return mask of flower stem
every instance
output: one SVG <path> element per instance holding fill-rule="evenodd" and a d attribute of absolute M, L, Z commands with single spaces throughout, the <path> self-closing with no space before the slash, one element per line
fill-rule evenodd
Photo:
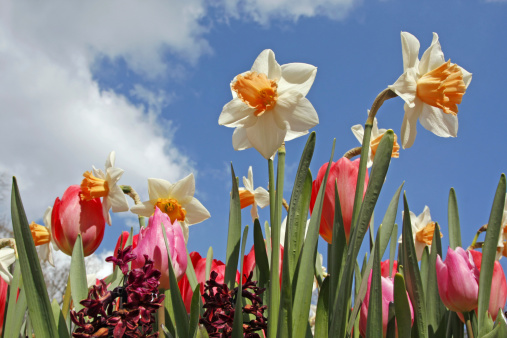
<path fill-rule="evenodd" d="M 358 147 L 351 149 L 344 154 L 343 157 L 350 159 L 361 154 L 361 151 L 362 147 Z"/>
<path fill-rule="evenodd" d="M 124 193 L 133 199 L 136 205 L 141 204 L 141 201 L 139 196 L 137 192 L 130 186 L 125 185 L 121 185 L 120 187 Z M 139 215 L 138 218 L 140 227 L 143 228 L 145 227 L 145 221 L 144 217 Z"/>
<path fill-rule="evenodd" d="M 463 316 L 464 316 L 466 322 L 467 334 L 469 338 L 474 338 L 474 333 L 472 328 L 472 324 L 470 316 L 471 315 L 467 312 L 463 312 Z"/>

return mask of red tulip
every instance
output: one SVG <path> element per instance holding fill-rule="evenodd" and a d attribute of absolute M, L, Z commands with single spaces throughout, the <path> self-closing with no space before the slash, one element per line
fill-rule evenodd
<path fill-rule="evenodd" d="M 507 299 L 507 283 L 505 274 L 501 265 L 498 261 L 494 261 L 494 267 L 493 274 L 491 284 L 491 289 L 489 305 L 488 311 L 492 318 L 494 322 L 498 314 L 499 309 L 503 309 L 506 303 Z M 471 250 L 470 252 L 472 256 L 474 262 L 480 273 L 481 268 L 482 258 L 482 253 L 477 251 Z"/>
<path fill-rule="evenodd" d="M 247 255 L 244 256 L 243 269 L 243 282 L 245 282 L 249 274 L 254 271 L 254 270 L 256 266 L 255 254 L 254 245 L 253 245 L 250 251 Z M 279 274 L 280 286 L 282 279 L 282 275 L 284 247 L 280 244 L 279 259 Z"/>
<path fill-rule="evenodd" d="M 195 272 L 197 280 L 200 285 L 200 294 L 202 295 L 204 292 L 204 284 L 209 278 L 209 276 L 206 276 L 206 257 L 202 258 L 198 252 L 191 252 L 190 256 Z M 193 294 L 193 291 L 186 275 L 185 274 L 178 284 L 187 312 L 190 313 L 190 307 Z M 214 259 L 213 258 L 210 272 L 215 271 L 218 275 L 215 281 L 219 283 L 224 283 L 225 266 L 224 262 Z M 236 281 L 239 282 L 239 271 L 236 274 Z"/>
<path fill-rule="evenodd" d="M 382 294 L 382 308 L 383 330 L 383 337 L 386 337 L 388 321 L 389 305 L 390 302 L 394 302 L 394 285 L 393 280 L 389 277 L 385 277 L 381 276 Z M 369 304 L 370 288 L 371 284 L 372 274 L 370 273 L 367 290 L 365 297 L 361 306 L 360 313 L 360 318 L 359 327 L 361 335 L 365 337 L 367 323 L 368 309 Z M 409 301 L 411 316 L 412 323 L 413 325 L 414 317 L 413 308 L 409 297 L 407 292 L 407 297 Z M 396 337 L 398 337 L 397 324 L 396 326 Z"/>
<path fill-rule="evenodd" d="M 99 198 L 95 198 L 87 201 L 81 199 L 81 190 L 79 185 L 71 185 L 64 193 L 61 200 L 56 198 L 52 213 L 52 223 L 51 230 L 54 241 L 61 251 L 70 256 L 72 255 L 73 247 L 78 235 L 81 234 L 83 245 L 84 256 L 90 255 L 98 248 L 102 241 L 104 235 L 105 221 L 102 208 L 102 204 Z"/>
<path fill-rule="evenodd" d="M 130 234 L 128 231 L 123 231 L 120 235 L 117 241 L 117 243 L 115 247 L 113 255 L 116 257 L 117 257 L 117 252 L 120 247 L 120 242 L 122 251 L 125 248 L 126 242 Z M 133 236 L 132 243 L 132 249 L 135 249 L 137 246 L 139 234 L 137 234 Z"/>
<path fill-rule="evenodd" d="M 338 191 L 347 243 L 349 239 L 353 208 L 359 165 L 359 159 L 352 161 L 344 157 L 333 163 L 332 162 L 326 186 L 322 210 L 322 215 L 320 225 L 320 236 L 330 244 L 332 241 L 332 232 L 334 219 L 335 201 L 335 181 L 337 181 Z M 312 212 L 318 192 L 324 178 L 327 168 L 328 162 L 320 168 L 316 178 L 313 182 L 310 206 L 310 212 Z M 363 198 L 368 182 L 368 173 L 366 170 Z"/>
<path fill-rule="evenodd" d="M 470 251 L 466 251 L 457 246 L 456 250 L 448 249 L 446 257 L 444 261 L 437 255 L 436 268 L 438 282 L 438 289 L 440 297 L 444 305 L 451 310 L 457 312 L 468 312 L 474 309 L 478 306 L 478 293 L 479 271 L 475 264 Z"/>
<path fill-rule="evenodd" d="M 169 271 L 167 250 L 162 230 L 160 225 L 163 224 L 166 231 L 172 263 L 177 280 L 181 279 L 185 273 L 187 265 L 187 258 L 186 247 L 182 229 L 178 221 L 172 222 L 168 215 L 162 212 L 157 206 L 154 213 L 149 219 L 147 228 L 141 228 L 138 239 L 137 246 L 132 252 L 138 256 L 132 263 L 132 268 L 142 268 L 145 264 L 144 254 L 154 261 L 154 268 L 158 269 L 161 273 L 160 282 L 160 288 L 169 289 Z"/>
<path fill-rule="evenodd" d="M 3 278 L 0 278 L 0 335 L 2 335 L 3 329 L 4 319 L 4 315 L 7 303 L 7 295 L 9 284 L 5 282 Z"/>
<path fill-rule="evenodd" d="M 386 260 L 381 262 L 381 276 L 386 277 L 391 277 L 393 280 L 395 275 L 398 271 L 397 268 L 397 264 L 398 265 L 396 260 L 394 260 L 393 265 L 392 273 L 391 276 L 389 275 L 390 261 L 389 259 Z"/>

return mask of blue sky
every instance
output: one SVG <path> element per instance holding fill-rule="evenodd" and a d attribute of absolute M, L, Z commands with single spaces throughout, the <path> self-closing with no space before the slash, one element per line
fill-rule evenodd
<path fill-rule="evenodd" d="M 443 243 L 447 246 L 447 204 L 449 189 L 453 186 L 457 193 L 464 244 L 468 245 L 479 227 L 487 222 L 495 190 L 501 173 L 506 171 L 505 140 L 505 69 L 507 1 L 430 1 L 418 3 L 391 0 L 381 1 L 328 0 L 218 1 L 191 0 L 187 1 L 155 1 L 150 4 L 90 1 L 76 5 L 61 1 L 36 3 L 5 1 L 0 4 L 0 96 L 1 112 L 0 139 L 4 145 L 0 151 L 0 173 L 4 182 L 2 214 L 9 215 L 10 176 L 17 176 L 29 220 L 41 220 L 44 211 L 70 184 L 79 184 L 82 173 L 93 165 L 101 168 L 110 150 L 116 150 L 116 165 L 126 171 L 120 184 L 131 184 L 141 195 L 142 201 L 147 199 L 147 178 L 156 177 L 174 182 L 192 172 L 196 175 L 196 196 L 212 214 L 209 220 L 190 227 L 189 250 L 205 254 L 209 246 L 213 246 L 216 258 L 225 259 L 230 183 L 229 164 L 233 163 L 237 177 L 247 176 L 248 166 L 253 166 L 255 184 L 267 187 L 267 162 L 253 149 L 237 152 L 232 147 L 232 129 L 218 125 L 218 117 L 224 105 L 231 100 L 229 85 L 234 76 L 249 69 L 258 54 L 265 48 L 274 50 L 278 63 L 304 62 L 318 66 L 316 81 L 307 96 L 317 111 L 321 123 L 312 129 L 317 132 L 317 146 L 311 167 L 313 174 L 329 159 L 332 141 L 336 137 L 335 161 L 348 150 L 359 145 L 350 130 L 351 125 L 364 124 L 367 111 L 377 94 L 397 79 L 403 71 L 400 32 L 409 31 L 421 42 L 420 56 L 430 44 L 433 32 L 438 33 L 445 57 L 473 73 L 473 80 L 459 107 L 459 129 L 457 138 L 446 139 L 435 136 L 420 125 L 414 147 L 400 151 L 400 159 L 393 159 L 376 212 L 377 227 L 394 192 L 403 181 L 410 208 L 417 216 L 428 204 L 433 220 L 439 223 L 444 234 Z M 378 113 L 379 127 L 392 129 L 399 135 L 403 114 L 403 101 L 396 98 L 385 103 Z M 289 200 L 292 183 L 306 136 L 287 143 L 285 198 Z M 112 250 L 120 232 L 136 222 L 133 215 L 115 215 L 99 250 Z M 243 212 L 243 224 L 251 224 L 249 210 Z M 262 212 L 261 221 L 267 220 L 267 212 Z M 401 203 L 397 222 L 401 225 Z"/>

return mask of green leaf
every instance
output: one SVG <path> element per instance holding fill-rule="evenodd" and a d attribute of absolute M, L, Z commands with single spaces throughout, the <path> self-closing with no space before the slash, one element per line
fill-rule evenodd
<path fill-rule="evenodd" d="M 11 215 L 14 233 L 22 276 L 24 289 L 26 293 L 29 314 L 36 337 L 41 338 L 50 338 L 57 337 L 58 331 L 53 316 L 52 310 L 38 257 L 21 199 L 15 176 L 13 179 L 11 200 Z"/>
<path fill-rule="evenodd" d="M 460 319 L 456 313 L 452 311 L 449 311 L 448 319 L 448 323 L 446 331 L 446 337 L 460 337 L 458 338 L 464 337 L 464 326 Z"/>
<path fill-rule="evenodd" d="M 263 304 L 267 304 L 269 297 L 269 291 L 268 287 L 270 270 L 269 269 L 269 263 L 264 239 L 262 233 L 261 225 L 258 219 L 255 219 L 254 224 L 254 248 L 256 264 L 256 268 L 258 269 L 258 287 L 267 289 L 261 296 L 263 300 Z M 265 311 L 269 312 L 269 308 Z"/>
<path fill-rule="evenodd" d="M 69 334 L 66 323 L 58 303 L 55 299 L 53 299 L 52 304 L 53 315 L 58 328 L 59 338 L 64 338 L 69 337 Z"/>
<path fill-rule="evenodd" d="M 394 224 L 393 230 L 391 236 L 390 252 L 389 257 L 389 276 L 392 276 L 393 269 L 396 251 L 397 243 L 398 225 Z"/>
<path fill-rule="evenodd" d="M 388 321 L 386 333 L 386 338 L 395 338 L 396 336 L 396 326 L 395 307 L 394 302 L 390 302 L 389 304 L 388 313 Z"/>
<path fill-rule="evenodd" d="M 20 287 L 22 283 L 21 278 L 21 274 L 20 265 L 17 259 L 14 264 L 15 268 L 14 267 L 13 278 L 9 287 L 8 299 L 6 301 L 7 306 L 5 316 L 3 332 L 3 337 L 13 337 L 20 332 L 25 312 L 27 308 L 26 299 L 23 291 L 23 299 L 17 297 L 17 292 Z M 18 311 L 22 314 L 17 316 Z"/>
<path fill-rule="evenodd" d="M 423 250 L 423 251 L 420 263 L 420 272 L 421 280 L 423 281 L 422 285 L 423 287 L 423 291 L 424 295 L 427 295 L 426 291 L 427 283 L 427 276 L 429 265 L 428 267 L 429 261 L 429 247 L 425 246 Z"/>
<path fill-rule="evenodd" d="M 88 297 L 88 289 L 87 284 L 85 264 L 84 260 L 83 247 L 81 234 L 79 234 L 75 242 L 74 246 L 71 260 L 70 273 L 71 293 L 76 313 L 79 312 L 84 306 L 79 303 Z"/>
<path fill-rule="evenodd" d="M 328 324 L 330 316 L 329 309 L 329 299 L 330 275 L 324 279 L 323 285 L 320 290 L 317 305 L 315 324 L 315 337 L 324 338 L 328 338 Z"/>
<path fill-rule="evenodd" d="M 402 233 L 403 239 L 403 248 L 402 252 L 403 260 L 404 275 L 406 282 L 406 287 L 413 305 L 414 313 L 414 330 L 416 330 L 419 338 L 425 338 L 428 334 L 428 330 L 426 322 L 426 313 L 425 298 L 423 290 L 422 281 L 419 269 L 413 238 L 410 216 L 410 212 L 405 193 L 404 195 L 404 212 Z"/>
<path fill-rule="evenodd" d="M 411 337 L 411 329 L 412 323 L 410 307 L 405 286 L 405 281 L 402 274 L 396 273 L 394 280 L 394 300 L 395 312 L 398 330 L 398 337 Z"/>
<path fill-rule="evenodd" d="M 372 277 L 370 287 L 367 322 L 366 333 L 367 338 L 377 336 L 383 331 L 382 304 L 382 288 L 381 273 L 380 258 L 381 260 L 380 251 L 381 228 L 379 228 L 374 247 Z M 364 279 L 369 279 L 369 270 L 366 269 Z"/>
<path fill-rule="evenodd" d="M 347 315 L 349 311 L 349 299 L 351 294 L 354 265 L 365 235 L 379 195 L 385 179 L 391 158 L 394 136 L 393 130 L 388 130 L 381 139 L 374 161 L 366 193 L 357 219 L 357 223 L 352 232 L 347 253 L 347 258 L 343 275 L 340 284 L 339 292 L 333 304 L 333 318 L 331 324 L 330 336 L 336 337 L 340 337 L 344 336 L 347 325 Z"/>
<path fill-rule="evenodd" d="M 198 331 L 197 332 L 196 338 L 209 338 L 208 334 L 204 326 L 200 326 Z"/>
<path fill-rule="evenodd" d="M 13 302 L 16 306 L 12 308 L 14 308 L 13 315 L 13 319 L 9 318 L 10 321 L 5 323 L 11 324 L 8 331 L 7 329 L 4 337 L 17 337 L 19 334 L 23 325 L 27 308 L 27 302 L 26 293 L 24 289 L 22 283 L 20 285 L 19 297 L 16 292 L 13 298 Z"/>
<path fill-rule="evenodd" d="M 431 251 L 429 255 L 426 277 L 426 288 L 425 292 L 426 300 L 427 320 L 429 337 L 441 337 L 445 336 L 446 328 L 446 322 L 448 310 L 445 307 L 441 300 L 438 290 L 438 282 L 436 272 L 436 262 L 439 248 L 441 252 L 441 239 L 439 226 L 436 224 L 431 247 Z"/>
<path fill-rule="evenodd" d="M 207 281 L 210 277 L 212 265 L 213 259 L 213 255 L 214 253 L 212 248 L 210 245 L 210 249 L 209 247 L 206 258 L 206 268 L 205 273 L 206 279 Z"/>
<path fill-rule="evenodd" d="M 237 178 L 236 178 L 233 167 L 231 162 L 232 188 L 230 202 L 229 225 L 227 241 L 226 258 L 226 266 L 224 276 L 224 282 L 228 287 L 229 289 L 233 289 L 235 285 L 236 275 L 238 263 L 241 237 L 241 212 L 239 195 Z"/>
<path fill-rule="evenodd" d="M 311 132 L 308 138 L 300 160 L 295 180 L 289 205 L 289 211 L 287 217 L 287 226 L 286 230 L 289 234 L 289 241 L 285 247 L 290 254 L 289 265 L 289 271 L 291 282 L 295 271 L 297 262 L 304 240 L 306 225 L 311 195 L 312 183 L 312 178 L 309 166 L 312 159 L 315 146 L 316 132 Z"/>
<path fill-rule="evenodd" d="M 308 315 L 310 307 L 314 273 L 315 257 L 317 250 L 317 245 L 319 233 L 319 227 L 322 211 L 322 207 L 325 191 L 326 184 L 322 184 L 319 190 L 309 224 L 305 242 L 299 259 L 296 282 L 294 297 L 293 315 L 292 319 L 293 333 L 293 338 L 304 337 L 307 330 L 308 322 Z M 332 161 L 335 145 L 334 140 L 332 148 L 331 156 L 323 182 L 327 182 L 328 176 Z"/>
<path fill-rule="evenodd" d="M 498 314 L 497 317 L 497 321 L 492 331 L 483 336 L 483 338 L 502 338 L 507 337 L 507 324 L 506 319 L 501 309 L 500 309 Z"/>
<path fill-rule="evenodd" d="M 199 326 L 199 316 L 201 307 L 200 304 L 201 297 L 200 290 L 200 285 L 196 285 L 194 289 L 192 298 L 191 302 L 189 326 L 189 333 L 188 337 L 193 338 L 197 331 Z"/>
<path fill-rule="evenodd" d="M 449 237 L 449 241 L 451 249 L 455 250 L 457 246 L 458 247 L 462 247 L 461 238 L 461 234 L 459 216 L 456 195 L 454 188 L 451 188 L 449 193 L 448 206 L 448 217 Z"/>
<path fill-rule="evenodd" d="M 235 314 L 233 322 L 233 327 L 231 337 L 235 338 L 239 338 L 243 337 L 243 327 L 242 304 L 242 298 L 243 300 L 242 291 L 242 277 L 240 277 L 240 281 L 238 284 L 238 290 L 236 295 Z M 241 247 L 241 257 L 240 276 L 243 276 L 243 260 L 245 249 L 248 233 L 248 225 L 246 225 L 244 229 Z"/>
<path fill-rule="evenodd" d="M 161 325 L 162 330 L 166 336 L 167 337 L 169 338 L 173 338 L 174 336 L 172 335 L 164 324 Z"/>
<path fill-rule="evenodd" d="M 166 230 L 162 222 L 160 225 L 162 229 L 168 257 L 168 262 L 170 290 L 169 294 L 171 301 L 172 311 L 174 315 L 174 320 L 176 328 L 176 332 L 178 337 L 188 337 L 189 329 L 189 321 L 186 309 L 179 289 L 174 270 L 170 253 L 170 248 L 169 243 L 167 237 Z"/>
<path fill-rule="evenodd" d="M 498 240 L 500 233 L 501 225 L 505 203 L 506 189 L 506 178 L 504 174 L 502 174 L 498 184 L 489 219 L 484 244 L 482 250 L 482 258 L 479 283 L 478 314 L 478 328 L 479 336 L 484 336 L 487 332 L 487 321 L 488 311 L 491 289 L 491 284 Z"/>
<path fill-rule="evenodd" d="M 291 258 L 288 250 L 284 250 L 282 266 L 282 274 L 280 303 L 280 307 L 278 321 L 277 333 L 279 337 L 292 337 L 292 289 L 289 268 Z M 289 234 L 286 230 L 284 241 L 284 248 L 287 248 L 289 240 Z"/>

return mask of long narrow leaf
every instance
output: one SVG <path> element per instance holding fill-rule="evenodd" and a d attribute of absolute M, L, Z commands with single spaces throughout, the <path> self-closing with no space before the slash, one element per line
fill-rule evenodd
<path fill-rule="evenodd" d="M 42 338 L 46 337 L 50 338 L 57 337 L 58 333 L 54 319 L 52 310 L 38 257 L 21 199 L 15 177 L 13 179 L 11 202 L 11 215 L 15 240 L 18 252 L 19 261 L 21 268 L 21 273 L 23 280 L 23 284 L 27 297 L 28 310 L 32 323 L 35 334 L 38 338 Z"/>
<path fill-rule="evenodd" d="M 405 286 L 405 281 L 401 273 L 396 273 L 394 281 L 394 296 L 395 314 L 397 323 L 398 331 L 398 337 L 411 337 L 411 331 L 412 321 L 410 307 Z"/>
<path fill-rule="evenodd" d="M 70 273 L 71 293 L 75 309 L 76 312 L 80 311 L 84 306 L 79 303 L 88 297 L 88 291 L 84 258 L 83 250 L 83 246 L 81 234 L 79 234 L 75 242 L 74 246 L 71 260 Z"/>
<path fill-rule="evenodd" d="M 413 305 L 414 313 L 414 330 L 416 330 L 419 338 L 423 338 L 427 337 L 428 331 L 426 320 L 426 308 L 421 276 L 419 270 L 415 246 L 413 239 L 411 222 L 410 217 L 410 212 L 405 193 L 404 195 L 404 213 L 402 234 L 403 242 L 403 248 L 402 252 L 403 260 L 404 275 L 406 282 L 406 287 Z"/>
<path fill-rule="evenodd" d="M 282 268 L 282 280 L 280 302 L 280 306 L 277 332 L 279 337 L 292 337 L 292 289 L 289 268 L 291 256 L 288 250 L 284 249 Z M 284 248 L 287 248 L 289 240 L 289 234 L 286 230 L 284 241 Z"/>
<path fill-rule="evenodd" d="M 268 284 L 269 282 L 269 264 L 265 242 L 263 237 L 260 223 L 257 218 L 254 222 L 254 248 L 256 264 L 256 268 L 258 272 L 258 287 L 266 289 L 266 290 L 261 296 L 264 304 L 268 304 L 269 294 Z M 269 314 L 269 309 L 267 309 L 265 314 Z"/>
<path fill-rule="evenodd" d="M 294 338 L 304 337 L 308 326 L 308 315 L 310 307 L 313 281 L 313 276 L 318 238 L 319 226 L 321 218 L 322 208 L 326 184 L 322 184 L 317 195 L 314 207 L 308 228 L 306 238 L 298 264 L 297 279 L 294 296 L 295 300 L 293 310 L 292 325 Z M 329 164 L 326 171 L 323 182 L 327 182 L 329 172 L 334 154 L 335 142 L 333 142 L 332 150 Z"/>
<path fill-rule="evenodd" d="M 66 323 L 58 303 L 55 299 L 53 299 L 52 304 L 53 315 L 58 328 L 59 338 L 64 338 L 69 337 L 69 334 Z"/>
<path fill-rule="evenodd" d="M 479 285 L 478 323 L 478 328 L 479 336 L 485 335 L 487 333 L 488 311 L 491 289 L 491 282 L 493 274 L 494 265 L 498 240 L 500 233 L 503 212 L 505 204 L 506 188 L 506 178 L 504 174 L 502 174 L 499 181 L 495 195 L 488 223 L 488 229 L 486 233 L 484 245 L 482 251 L 482 258 Z"/>
<path fill-rule="evenodd" d="M 328 338 L 328 324 L 330 316 L 329 309 L 329 296 L 330 278 L 326 277 L 320 290 L 317 305 L 315 324 L 315 337 L 324 338 Z"/>
<path fill-rule="evenodd" d="M 375 243 L 375 248 L 373 252 L 373 264 L 372 277 L 370 287 L 366 333 L 367 337 L 379 336 L 383 330 L 382 305 L 382 283 L 381 279 L 380 252 L 380 241 L 382 231 L 379 227 L 379 232 L 377 235 Z M 368 279 L 369 272 L 367 269 L 364 279 Z"/>
<path fill-rule="evenodd" d="M 390 163 L 394 138 L 394 133 L 388 129 L 382 138 L 376 153 L 368 186 L 357 220 L 357 225 L 354 227 L 349 245 L 345 267 L 338 294 L 333 304 L 333 316 L 331 326 L 330 336 L 335 337 L 343 337 L 347 326 L 347 315 L 349 311 L 348 305 L 351 292 L 354 266 L 358 254 L 371 217 L 386 176 L 388 168 Z"/>
<path fill-rule="evenodd" d="M 242 278 L 241 278 L 238 286 L 238 290 L 236 296 L 235 313 L 233 323 L 232 338 L 239 338 L 243 337 L 243 326 L 242 303 L 242 298 L 243 300 L 242 291 Z M 246 225 L 244 229 L 241 247 L 241 253 L 240 276 L 243 276 L 243 266 L 244 264 L 243 260 L 245 249 L 248 233 L 248 225 Z"/>
<path fill-rule="evenodd" d="M 232 188 L 230 202 L 229 221 L 229 225 L 227 241 L 226 260 L 226 265 L 224 277 L 224 282 L 228 287 L 229 289 L 233 289 L 235 284 L 239 255 L 241 235 L 241 213 L 238 184 L 233 167 L 231 162 Z"/>
<path fill-rule="evenodd" d="M 179 290 L 174 270 L 170 253 L 170 248 L 169 243 L 167 237 L 166 230 L 162 222 L 160 225 L 162 229 L 168 257 L 169 280 L 170 286 L 169 295 L 170 295 L 176 329 L 178 337 L 188 337 L 189 329 L 189 321 L 186 309 Z"/>
<path fill-rule="evenodd" d="M 456 195 L 454 188 L 451 188 L 449 193 L 448 206 L 448 217 L 449 239 L 450 246 L 454 251 L 458 247 L 462 247 L 461 240 L 461 234 L 459 216 Z"/>
<path fill-rule="evenodd" d="M 435 225 L 435 229 L 431 247 L 431 251 L 429 255 L 427 276 L 426 285 L 426 305 L 427 315 L 428 331 L 429 337 L 440 337 L 445 336 L 446 328 L 446 320 L 448 311 L 442 302 L 438 290 L 438 282 L 436 274 L 436 263 L 437 255 L 441 249 L 441 239 L 439 227 Z"/>
<path fill-rule="evenodd" d="M 9 287 L 9 292 L 7 302 L 7 306 L 4 323 L 3 334 L 4 337 L 10 337 L 14 335 L 14 331 L 17 335 L 20 331 L 22 323 L 22 318 L 17 318 L 16 313 L 18 307 L 23 308 L 22 313 L 24 318 L 24 314 L 27 308 L 26 297 L 24 302 L 22 305 L 17 295 L 18 290 L 22 284 L 21 277 L 21 272 L 20 267 L 19 260 L 16 260 L 13 274 L 13 278 Z M 20 319 L 18 327 L 16 324 L 15 319 Z"/>
<path fill-rule="evenodd" d="M 191 303 L 190 313 L 189 326 L 189 333 L 188 338 L 193 338 L 197 331 L 199 326 L 199 321 L 200 307 L 201 309 L 200 302 L 201 297 L 200 290 L 200 285 L 196 285 L 194 289 L 192 298 Z"/>

